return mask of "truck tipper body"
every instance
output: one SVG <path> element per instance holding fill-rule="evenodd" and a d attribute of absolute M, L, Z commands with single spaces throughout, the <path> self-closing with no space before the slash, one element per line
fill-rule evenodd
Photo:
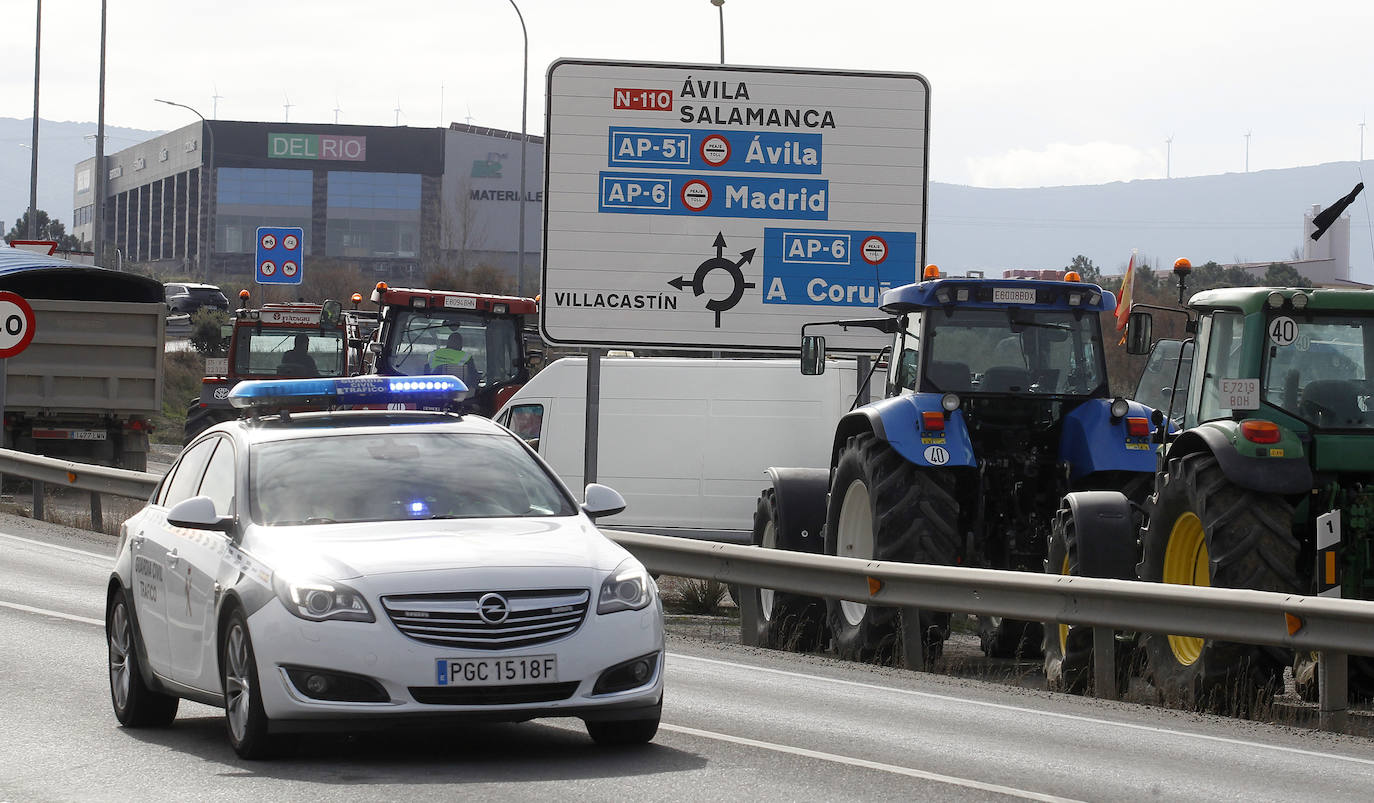
<path fill-rule="evenodd" d="M 162 410 L 165 313 L 162 285 L 155 279 L 73 263 L 63 259 L 0 246 L 0 289 L 18 293 L 35 310 L 35 335 L 27 349 L 5 361 L 4 447 L 53 456 L 146 471 L 152 417 Z"/>

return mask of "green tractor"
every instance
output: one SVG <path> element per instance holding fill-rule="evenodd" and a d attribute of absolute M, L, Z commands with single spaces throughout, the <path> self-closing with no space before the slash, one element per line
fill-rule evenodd
<path fill-rule="evenodd" d="M 1134 354 L 1169 354 L 1173 370 L 1153 371 L 1172 410 L 1155 413 L 1161 447 L 1153 492 L 1139 508 L 1120 498 L 1065 498 L 1052 539 L 1047 572 L 1119 577 L 1134 553 L 1134 577 L 1144 581 L 1374 600 L 1374 335 L 1374 293 L 1359 290 L 1237 287 L 1200 292 L 1187 303 L 1189 340 L 1151 342 L 1152 312 L 1135 307 L 1129 320 L 1127 350 Z M 1146 675 L 1164 698 L 1191 708 L 1244 713 L 1282 689 L 1284 667 L 1292 666 L 1299 694 L 1309 701 L 1318 699 L 1316 655 L 1182 635 L 1142 634 L 1136 652 L 1119 653 L 1118 667 L 1141 661 Z M 1091 676 L 1091 628 L 1061 625 L 1053 657 L 1061 662 L 1061 688 L 1081 692 Z M 1349 656 L 1349 688 L 1352 699 L 1374 698 L 1374 657 Z M 1168 418 L 1181 422 L 1181 432 L 1162 435 Z"/>

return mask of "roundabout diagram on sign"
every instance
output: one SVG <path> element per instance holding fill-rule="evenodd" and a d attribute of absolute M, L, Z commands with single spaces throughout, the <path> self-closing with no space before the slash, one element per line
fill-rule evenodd
<path fill-rule="evenodd" d="M 702 262 L 697 268 L 692 278 L 681 276 L 669 280 L 668 284 L 680 290 L 690 286 L 695 296 L 704 295 L 706 277 L 713 271 L 725 271 L 733 280 L 733 289 L 725 298 L 710 298 L 704 306 L 715 314 L 715 328 L 721 328 L 721 313 L 729 310 L 736 306 L 743 297 L 745 289 L 757 287 L 756 283 L 745 281 L 742 266 L 752 261 L 756 249 L 749 249 L 741 253 L 738 262 L 724 257 L 727 242 L 719 231 L 713 243 L 717 255 Z"/>

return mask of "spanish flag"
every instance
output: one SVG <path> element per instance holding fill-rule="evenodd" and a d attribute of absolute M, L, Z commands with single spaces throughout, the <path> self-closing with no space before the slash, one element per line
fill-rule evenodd
<path fill-rule="evenodd" d="M 1122 333 L 1121 338 L 1118 345 L 1124 345 L 1126 337 L 1125 331 L 1129 317 L 1132 301 L 1134 278 L 1134 258 L 1137 252 L 1133 249 L 1118 295 L 1116 307 L 1114 313 L 1116 320 L 1116 330 Z"/>

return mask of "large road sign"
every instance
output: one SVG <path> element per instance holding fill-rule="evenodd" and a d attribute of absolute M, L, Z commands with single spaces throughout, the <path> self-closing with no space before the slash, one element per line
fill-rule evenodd
<path fill-rule="evenodd" d="M 36 331 L 36 319 L 33 309 L 24 298 L 10 291 L 0 291 L 0 359 L 6 359 L 17 355 L 26 349 L 33 339 Z"/>
<path fill-rule="evenodd" d="M 925 253 L 929 86 L 916 74 L 559 60 L 548 71 L 541 331 L 546 339 L 559 344 L 775 351 L 797 349 L 801 325 L 807 321 L 876 317 L 882 289 L 915 281 Z M 872 350 L 887 341 L 868 329 L 826 334 L 830 349 Z"/>
<path fill-rule="evenodd" d="M 299 227 L 258 227 L 255 263 L 255 281 L 259 284 L 299 285 L 303 279 L 303 229 Z"/>

